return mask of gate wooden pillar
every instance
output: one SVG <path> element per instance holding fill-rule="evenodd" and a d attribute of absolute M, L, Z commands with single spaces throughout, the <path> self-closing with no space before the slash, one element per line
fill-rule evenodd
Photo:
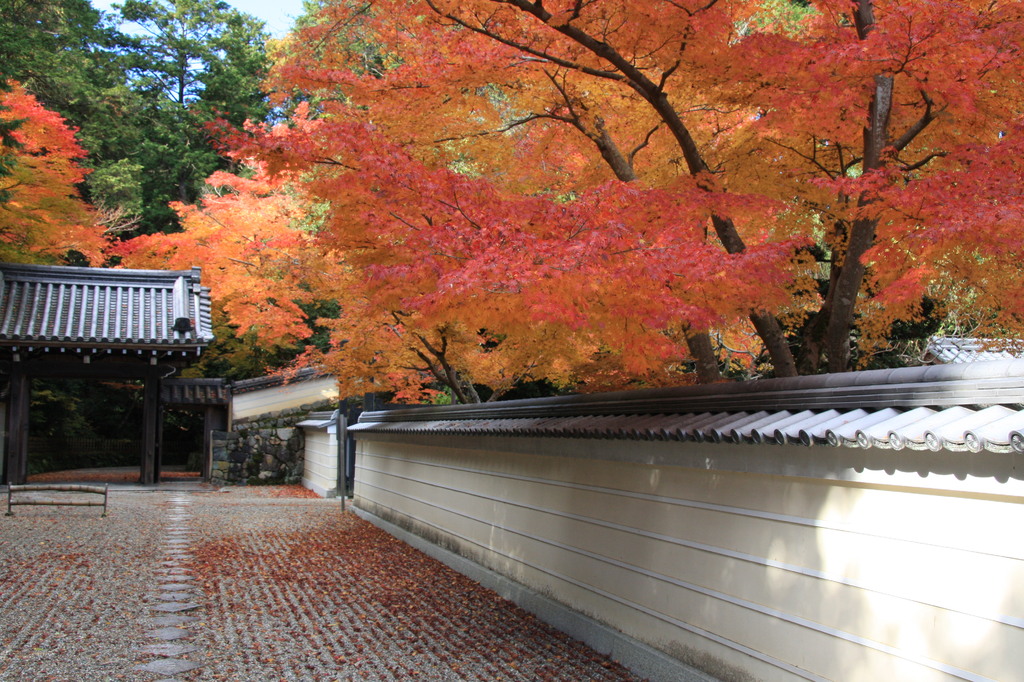
<path fill-rule="evenodd" d="M 9 394 L 7 408 L 5 441 L 6 463 L 3 471 L 6 484 L 25 484 L 27 477 L 29 414 L 31 391 L 31 382 L 22 362 L 16 361 L 11 363 Z"/>
<path fill-rule="evenodd" d="M 160 375 L 156 366 L 150 366 L 145 373 L 144 384 L 141 477 L 141 483 L 145 485 L 153 484 L 159 482 L 159 443 L 161 427 L 160 390 Z"/>
<path fill-rule="evenodd" d="M 222 406 L 214 405 L 206 405 L 204 413 L 204 426 L 202 474 L 203 480 L 209 481 L 212 474 L 213 444 L 212 431 L 226 431 L 228 426 L 228 409 Z"/>

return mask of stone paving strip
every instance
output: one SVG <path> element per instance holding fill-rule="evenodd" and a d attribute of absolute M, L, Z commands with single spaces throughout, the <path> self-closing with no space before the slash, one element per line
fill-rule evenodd
<path fill-rule="evenodd" d="M 192 557 L 189 551 L 194 535 L 189 531 L 188 520 L 193 517 L 188 511 L 192 499 L 182 494 L 177 494 L 167 501 L 169 524 L 161 544 L 164 560 L 156 571 L 155 592 L 149 595 L 152 601 L 149 609 L 155 613 L 166 614 L 150 617 L 150 624 L 158 627 L 146 633 L 149 638 L 160 642 L 141 647 L 140 653 L 155 656 L 155 660 L 136 666 L 135 670 L 163 675 L 179 675 L 198 668 L 202 664 L 186 657 L 201 651 L 200 647 L 178 641 L 191 639 L 198 617 L 189 614 L 200 608 L 202 597 L 187 566 Z M 163 682 L 170 682 L 176 678 L 164 678 Z"/>
<path fill-rule="evenodd" d="M 540 622 L 502 598 L 341 509 L 337 501 L 308 498 L 300 487 L 259 487 L 200 493 L 113 491 L 109 518 L 84 510 L 38 507 L 0 523 L 0 680 L 63 682 L 126 680 L 142 682 L 257 681 L 412 680 L 540 680 L 612 682 L 637 680 L 620 666 Z"/>

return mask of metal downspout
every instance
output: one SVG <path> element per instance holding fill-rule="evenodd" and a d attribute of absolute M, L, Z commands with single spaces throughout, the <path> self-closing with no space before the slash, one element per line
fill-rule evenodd
<path fill-rule="evenodd" d="M 344 412 L 340 407 L 335 410 L 334 417 L 336 429 L 337 463 L 337 491 L 341 498 L 341 509 L 344 513 L 346 504 L 345 500 L 347 495 L 348 486 L 347 475 L 347 463 L 345 455 L 346 430 L 347 426 Z"/>

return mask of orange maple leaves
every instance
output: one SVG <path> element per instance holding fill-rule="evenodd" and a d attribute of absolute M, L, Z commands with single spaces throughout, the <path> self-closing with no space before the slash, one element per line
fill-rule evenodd
<path fill-rule="evenodd" d="M 312 235 L 300 227 L 308 212 L 308 206 L 289 189 L 283 177 L 270 178 L 257 169 L 253 179 L 218 171 L 207 180 L 210 190 L 197 205 L 174 204 L 184 228 L 184 232 L 137 237 L 111 249 L 131 267 L 185 268 L 202 265 L 204 283 L 211 287 L 216 304 L 241 334 L 254 334 L 259 343 L 267 347 L 286 346 L 308 337 L 311 333 L 307 318 L 298 304 L 313 300 L 307 282 L 316 280 L 318 270 L 312 249 Z"/>
<path fill-rule="evenodd" d="M 330 322 L 341 345 L 333 358 L 318 358 L 341 375 L 363 382 L 373 377 L 392 386 L 402 372 L 450 384 L 476 382 L 502 393 L 523 377 L 542 377 L 574 385 L 580 366 L 593 372 L 597 355 L 610 370 L 656 383 L 680 376 L 666 370 L 684 354 L 681 336 L 663 333 L 682 321 L 706 326 L 743 313 L 750 298 L 768 286 L 780 291 L 793 244 L 765 239 L 740 254 L 724 255 L 705 238 L 708 213 L 728 201 L 736 215 L 770 216 L 775 207 L 754 197 L 709 194 L 683 178 L 664 190 L 615 181 L 606 182 L 568 201 L 552 195 L 525 195 L 447 168 L 430 167 L 364 122 L 342 116 L 312 119 L 303 104 L 289 125 L 257 130 L 244 151 L 265 157 L 275 170 L 305 173 L 305 191 L 331 201 L 332 209 L 316 238 L 320 244 L 344 251 L 346 263 L 362 274 L 342 296 L 345 309 L 342 319 Z M 753 269 L 760 273 L 757 283 L 736 273 Z"/>

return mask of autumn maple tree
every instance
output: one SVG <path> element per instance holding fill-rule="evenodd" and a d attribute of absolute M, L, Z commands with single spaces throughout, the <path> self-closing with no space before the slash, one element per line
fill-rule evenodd
<path fill-rule="evenodd" d="M 1021 61 L 1021 3 L 959 2 L 860 2 L 822 2 L 809 24 L 810 32 L 798 41 L 752 40 L 748 63 L 773 85 L 757 92 L 762 113 L 751 127 L 755 137 L 736 152 L 758 157 L 758 182 L 769 181 L 762 191 L 783 199 L 792 196 L 811 222 L 821 264 L 826 266 L 820 301 L 795 331 L 802 369 L 813 372 L 820 364 L 836 372 L 851 368 L 851 340 L 858 331 L 865 350 L 883 340 L 891 322 L 918 316 L 924 294 L 971 307 L 970 314 L 999 333 L 1016 333 L 1022 326 L 1012 278 L 1000 296 L 977 297 L 998 271 L 1006 275 L 1007 238 L 1019 222 L 1017 191 L 1006 180 L 1021 177 L 1019 163 L 1014 157 L 1020 120 L 1018 71 Z M 978 192 L 957 190 L 970 185 Z M 980 153 L 990 163 L 978 164 Z"/>
<path fill-rule="evenodd" d="M 16 144 L 11 148 L 8 173 L 0 178 L 0 194 L 5 198 L 0 204 L 0 260 L 19 262 L 58 262 L 70 256 L 92 260 L 100 259 L 105 242 L 102 228 L 96 226 L 92 210 L 80 197 L 77 188 L 88 172 L 80 163 L 85 153 L 75 139 L 74 132 L 59 115 L 46 109 L 19 84 L 11 82 L 8 90 L 0 93 L 0 121 L 16 123 L 10 135 Z"/>
<path fill-rule="evenodd" d="M 356 381 L 376 378 L 393 388 L 399 375 L 421 383 L 426 376 L 450 388 L 456 400 L 471 402 L 481 399 L 473 384 L 487 386 L 495 398 L 523 379 L 541 377 L 575 386 L 586 367 L 588 388 L 643 379 L 647 384 L 686 380 L 677 372 L 666 371 L 685 354 L 685 331 L 677 321 L 703 325 L 743 311 L 743 302 L 766 282 L 783 277 L 791 246 L 767 244 L 722 260 L 704 240 L 701 216 L 707 215 L 707 194 L 691 187 L 643 191 L 628 182 L 604 183 L 570 201 L 512 191 L 483 179 L 429 165 L 358 121 L 346 117 L 310 119 L 303 104 L 289 126 L 278 126 L 250 144 L 264 153 L 272 169 L 311 169 L 302 186 L 315 197 L 330 197 L 330 211 L 315 239 L 345 254 L 345 267 L 360 274 L 333 294 L 342 302 L 343 315 L 332 323 L 340 350 L 319 362 Z M 745 287 L 721 285 L 756 262 L 764 279 Z M 759 215 L 772 209 L 753 197 L 731 197 L 737 211 Z"/>
<path fill-rule="evenodd" d="M 919 318 L 926 296 L 1003 334 L 1022 330 L 1017 253 L 1020 249 L 1020 82 L 1023 7 L 1018 2 L 822 0 L 803 4 L 776 0 L 585 1 L 451 0 L 349 2 L 336 0 L 285 45 L 272 84 L 303 101 L 288 124 L 252 128 L 234 143 L 262 159 L 271 173 L 288 173 L 309 197 L 328 207 L 313 240 L 334 259 L 323 267 L 345 273 L 344 314 L 334 323 L 336 351 L 320 359 L 350 378 L 403 387 L 429 378 L 448 386 L 459 401 L 477 400 L 474 385 L 502 388 L 524 378 L 548 377 L 572 387 L 679 382 L 688 356 L 702 381 L 719 378 L 724 349 L 753 334 L 776 376 L 852 369 L 884 342 L 893 322 Z"/>
<path fill-rule="evenodd" d="M 214 316 L 222 342 L 242 346 L 227 351 L 228 355 L 242 356 L 253 346 L 266 351 L 294 345 L 312 334 L 308 318 L 301 305 L 313 301 L 310 285 L 320 274 L 320 254 L 314 250 L 310 234 L 301 228 L 309 210 L 296 194 L 289 191 L 286 177 L 269 178 L 257 168 L 249 178 L 217 171 L 207 181 L 208 191 L 197 204 L 172 204 L 184 228 L 181 232 L 140 236 L 113 246 L 107 251 L 127 267 L 181 269 L 202 266 L 204 284 L 211 287 L 215 307 Z M 234 361 L 244 365 L 242 357 L 235 357 Z"/>

